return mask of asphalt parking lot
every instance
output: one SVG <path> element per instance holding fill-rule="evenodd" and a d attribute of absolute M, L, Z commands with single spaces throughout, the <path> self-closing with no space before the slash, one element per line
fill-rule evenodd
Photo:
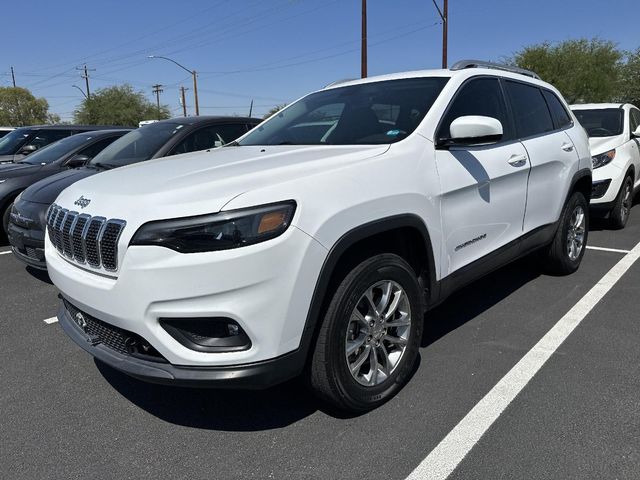
<path fill-rule="evenodd" d="M 343 418 L 323 409 L 296 381 L 262 392 L 197 390 L 149 385 L 127 377 L 100 364 L 71 342 L 52 318 L 57 310 L 57 293 L 47 276 L 22 266 L 4 246 L 0 246 L 0 379 L 1 440 L 0 477 L 16 479 L 64 478 L 307 479 L 404 479 L 422 465 L 413 478 L 432 478 L 424 459 L 456 430 L 483 399 L 504 398 L 507 394 L 495 387 L 559 321 L 569 313 L 602 278 L 640 242 L 640 206 L 635 206 L 625 231 L 609 231 L 602 222 L 593 223 L 588 245 L 616 251 L 588 249 L 579 272 L 566 278 L 541 275 L 533 258 L 521 260 L 464 289 L 428 315 L 418 368 L 408 386 L 385 406 L 363 416 Z M 471 426 L 480 438 L 470 449 L 449 453 L 454 479 L 640 478 L 640 262 L 633 263 L 597 304 L 584 312 L 583 319 L 525 385 L 485 427 Z"/>

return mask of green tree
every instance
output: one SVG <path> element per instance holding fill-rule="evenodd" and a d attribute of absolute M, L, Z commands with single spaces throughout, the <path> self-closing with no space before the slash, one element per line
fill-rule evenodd
<path fill-rule="evenodd" d="M 155 105 L 146 98 L 143 92 L 135 91 L 132 86 L 126 84 L 118 86 L 114 86 L 101 89 L 92 94 L 90 99 L 84 99 L 80 106 L 74 113 L 74 122 L 84 124 L 118 125 L 123 126 L 136 126 L 141 120 L 156 119 L 165 119 L 170 117 L 170 111 L 167 106 L 162 105 L 159 112 Z"/>
<path fill-rule="evenodd" d="M 624 53 L 618 49 L 614 42 L 597 39 L 585 39 L 569 40 L 554 44 L 545 43 L 529 46 L 516 53 L 512 61 L 517 66 L 535 71 L 544 80 L 552 84 L 559 89 L 569 103 L 607 102 L 615 100 L 620 94 L 619 88 L 623 67 L 623 61 Z"/>
<path fill-rule="evenodd" d="M 640 47 L 634 52 L 627 52 L 626 61 L 622 68 L 619 86 L 620 92 L 619 101 L 626 103 L 631 103 L 639 107 L 640 107 Z"/>
<path fill-rule="evenodd" d="M 263 117 L 265 120 L 272 116 L 274 114 L 281 110 L 287 106 L 286 104 L 281 104 L 283 105 L 277 105 L 271 108 Z"/>
<path fill-rule="evenodd" d="M 4 125 L 17 127 L 38 124 L 51 123 L 55 116 L 48 113 L 49 105 L 45 98 L 36 98 L 29 90 L 19 87 L 0 87 L 0 124 Z"/>

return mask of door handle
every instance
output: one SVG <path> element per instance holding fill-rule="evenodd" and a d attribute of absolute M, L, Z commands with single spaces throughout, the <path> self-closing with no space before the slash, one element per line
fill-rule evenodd
<path fill-rule="evenodd" d="M 527 156 L 522 154 L 522 155 L 513 154 L 509 159 L 508 162 L 511 165 L 515 167 L 520 167 L 525 165 L 527 161 Z"/>
<path fill-rule="evenodd" d="M 573 151 L 574 147 L 572 144 L 564 143 L 561 147 L 563 151 L 569 152 Z"/>

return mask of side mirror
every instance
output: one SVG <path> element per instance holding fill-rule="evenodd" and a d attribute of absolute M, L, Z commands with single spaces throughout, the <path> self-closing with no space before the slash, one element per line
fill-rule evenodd
<path fill-rule="evenodd" d="M 632 132 L 631 136 L 633 137 L 640 138 L 640 126 L 633 132 Z"/>
<path fill-rule="evenodd" d="M 19 150 L 19 154 L 24 155 L 28 155 L 31 153 L 35 152 L 38 148 L 37 146 L 33 145 L 26 145 Z"/>
<path fill-rule="evenodd" d="M 450 126 L 450 138 L 438 140 L 438 146 L 447 146 L 462 145 L 466 146 L 483 145 L 497 142 L 503 137 L 503 127 L 500 121 L 492 117 L 480 116 L 462 116 L 454 120 Z"/>
<path fill-rule="evenodd" d="M 90 159 L 91 158 L 85 155 L 78 154 L 67 160 L 66 165 L 67 167 L 74 168 L 84 166 Z"/>

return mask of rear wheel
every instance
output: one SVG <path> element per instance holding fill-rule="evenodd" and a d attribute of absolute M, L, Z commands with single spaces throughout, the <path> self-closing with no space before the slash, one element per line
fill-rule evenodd
<path fill-rule="evenodd" d="M 322 323 L 311 361 L 310 386 L 318 396 L 338 409 L 355 412 L 367 411 L 380 405 L 396 394 L 409 379 L 417 357 L 423 326 L 423 315 L 419 284 L 414 271 L 401 257 L 391 254 L 379 254 L 361 263 L 352 270 L 341 283 L 332 298 Z"/>
<path fill-rule="evenodd" d="M 578 269 L 584 254 L 588 236 L 589 223 L 588 204 L 583 194 L 579 192 L 574 192 L 567 202 L 561 215 L 559 225 L 553 240 L 548 249 L 546 257 L 546 267 L 552 273 L 563 275 L 573 273 Z"/>
<path fill-rule="evenodd" d="M 612 228 L 619 229 L 624 228 L 628 220 L 633 201 L 633 181 L 631 176 L 627 176 L 624 180 L 613 207 L 610 213 L 610 223 Z"/>

